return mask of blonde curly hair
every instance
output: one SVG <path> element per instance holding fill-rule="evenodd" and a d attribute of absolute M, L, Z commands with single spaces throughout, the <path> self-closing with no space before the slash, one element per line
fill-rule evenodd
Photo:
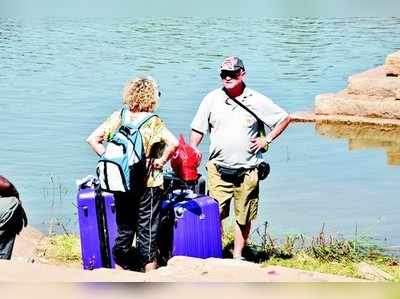
<path fill-rule="evenodd" d="M 125 86 L 123 90 L 123 103 L 129 107 L 132 112 L 154 112 L 158 105 L 159 97 L 159 91 L 158 86 L 155 80 L 150 76 L 141 76 L 129 81 Z"/>

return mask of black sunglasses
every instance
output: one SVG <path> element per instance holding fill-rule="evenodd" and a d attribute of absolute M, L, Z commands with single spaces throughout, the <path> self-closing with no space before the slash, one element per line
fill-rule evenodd
<path fill-rule="evenodd" d="M 229 76 L 232 79 L 237 79 L 240 75 L 240 70 L 236 70 L 238 71 L 221 71 L 220 75 L 221 79 L 224 79 Z"/>

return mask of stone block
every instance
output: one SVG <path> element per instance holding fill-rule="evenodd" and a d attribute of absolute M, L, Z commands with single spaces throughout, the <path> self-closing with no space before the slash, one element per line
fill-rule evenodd
<path fill-rule="evenodd" d="M 387 71 L 384 66 L 381 66 L 376 68 L 357 74 L 350 76 L 348 81 L 348 85 L 346 89 L 346 92 L 351 95 L 357 95 L 372 96 L 378 99 L 389 99 L 393 100 L 400 99 L 400 77 L 394 77 L 392 76 L 388 77 L 386 73 Z"/>
<path fill-rule="evenodd" d="M 398 51 L 388 55 L 386 59 L 385 64 L 386 74 L 392 75 L 396 75 L 400 76 L 400 51 Z"/>
<path fill-rule="evenodd" d="M 364 97 L 355 97 L 351 95 L 344 96 L 343 94 L 339 95 L 333 94 L 323 94 L 317 96 L 315 100 L 315 113 L 318 114 L 330 115 L 334 114 L 343 115 L 352 115 L 368 117 L 376 117 L 392 119 L 400 119 L 400 100 L 394 100 L 380 99 L 378 100 L 374 97 L 362 96 Z"/>
<path fill-rule="evenodd" d="M 343 115 L 372 118 L 393 119 L 400 120 L 400 50 L 388 55 L 384 65 L 353 75 L 349 77 L 347 88 L 335 94 L 323 94 L 316 97 L 315 102 L 315 115 Z"/>

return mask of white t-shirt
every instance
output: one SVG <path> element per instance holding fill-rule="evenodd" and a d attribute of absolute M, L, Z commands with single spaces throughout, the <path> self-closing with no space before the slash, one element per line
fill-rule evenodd
<path fill-rule="evenodd" d="M 248 168 L 256 167 L 262 160 L 262 155 L 260 152 L 256 154 L 251 153 L 250 148 L 250 139 L 257 137 L 258 131 L 257 120 L 252 115 L 229 98 L 221 87 L 211 92 L 204 97 L 191 124 L 192 129 L 203 134 L 209 133 L 210 137 L 209 159 L 219 165 L 235 168 L 243 167 Z M 282 109 L 265 96 L 251 89 L 246 87 L 241 96 L 235 98 L 246 106 L 271 128 L 273 128 L 282 121 L 288 114 Z"/>

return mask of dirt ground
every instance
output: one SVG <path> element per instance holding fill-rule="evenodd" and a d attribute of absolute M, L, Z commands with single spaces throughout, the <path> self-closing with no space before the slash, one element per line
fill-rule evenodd
<path fill-rule="evenodd" d="M 204 259 L 176 256 L 169 261 L 167 266 L 148 273 L 143 273 L 113 269 L 82 270 L 80 263 L 65 264 L 45 259 L 38 255 L 37 247 L 47 240 L 44 235 L 32 227 L 28 227 L 17 237 L 11 261 L 0 261 L 0 280 L 8 282 L 230 282 L 350 282 L 361 281 L 361 280 L 345 277 L 273 266 L 263 268 L 257 264 L 229 259 L 218 259 L 214 258 Z"/>

